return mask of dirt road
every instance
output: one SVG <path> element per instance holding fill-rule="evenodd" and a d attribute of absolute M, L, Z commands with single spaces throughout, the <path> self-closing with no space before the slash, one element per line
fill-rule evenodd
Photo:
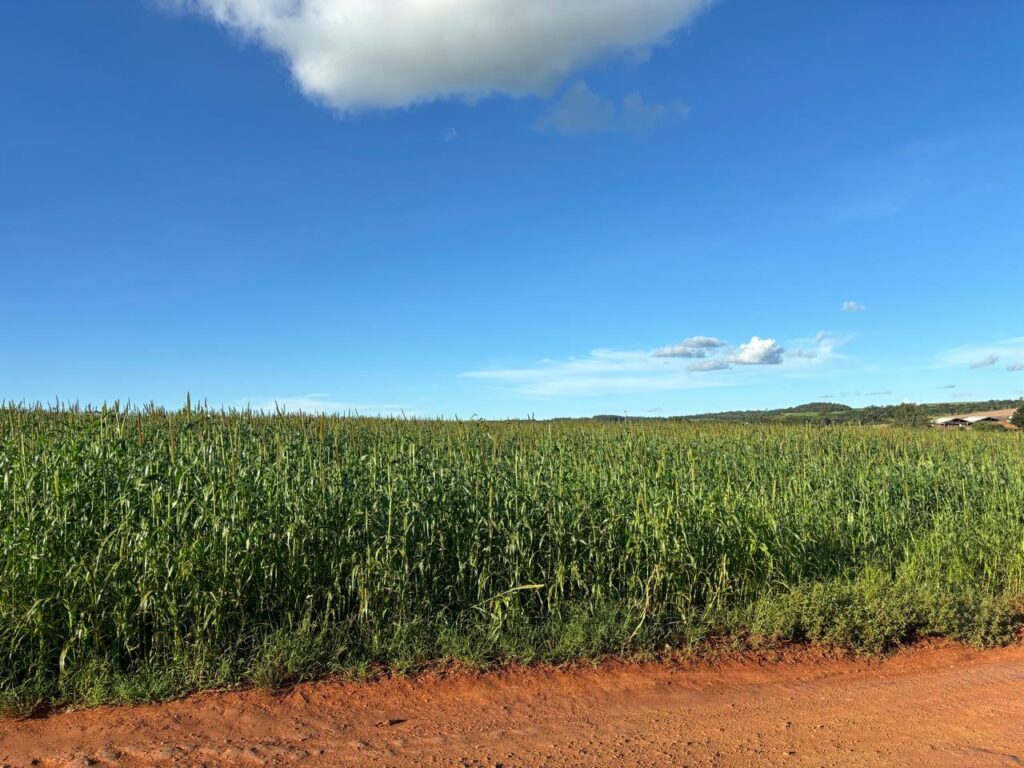
<path fill-rule="evenodd" d="M 382 681 L 368 684 L 329 682 L 305 685 L 278 693 L 252 691 L 206 694 L 163 705 L 96 709 L 27 720 L 0 720 L 0 764 L 13 767 L 156 766 L 478 766 L 510 768 L 608 766 L 1024 766 L 1024 646 L 984 651 L 947 646 L 912 649 L 881 661 L 836 660 L 805 652 L 773 661 L 738 659 L 711 665 L 617 664 L 575 670 L 519 669 L 497 673 Z"/>

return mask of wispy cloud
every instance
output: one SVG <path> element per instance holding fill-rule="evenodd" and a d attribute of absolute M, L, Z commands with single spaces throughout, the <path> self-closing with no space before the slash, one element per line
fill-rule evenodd
<path fill-rule="evenodd" d="M 715 337 L 695 336 L 686 339 L 678 343 L 657 349 L 653 352 L 654 357 L 704 358 L 714 351 L 726 347 L 727 343 Z"/>
<path fill-rule="evenodd" d="M 1019 372 L 1024 371 L 1024 363 L 1014 363 L 1007 366 L 1006 370 L 1009 372 Z"/>
<path fill-rule="evenodd" d="M 489 381 L 510 387 L 519 394 L 528 397 L 547 398 L 574 395 L 608 395 L 730 386 L 749 381 L 755 370 L 767 368 L 799 374 L 836 358 L 835 349 L 845 342 L 825 333 L 820 333 L 810 338 L 793 340 L 786 348 L 773 339 L 754 336 L 747 342 L 734 346 L 714 337 L 694 336 L 674 345 L 648 350 L 629 351 L 605 349 L 594 350 L 587 356 L 562 360 L 542 360 L 530 366 L 470 371 L 460 375 L 467 378 Z"/>
<path fill-rule="evenodd" d="M 989 367 L 995 365 L 999 360 L 999 355 L 991 354 L 981 359 L 974 362 L 969 366 L 972 369 L 979 369 Z"/>
<path fill-rule="evenodd" d="M 488 0 L 484 2 L 425 2 L 421 0 L 161 0 L 166 5 L 194 11 L 284 57 L 299 88 L 310 98 L 342 111 L 370 108 L 391 108 L 449 98 L 477 99 L 498 93 L 513 96 L 547 93 L 568 75 L 601 55 L 632 57 L 666 41 L 669 35 L 692 20 L 709 4 L 709 0 L 557 0 Z"/>
<path fill-rule="evenodd" d="M 731 368 L 731 364 L 726 360 L 722 359 L 713 359 L 711 360 L 702 360 L 694 362 L 687 366 L 687 371 L 698 372 L 706 372 L 711 371 L 726 370 Z"/>
<path fill-rule="evenodd" d="M 703 382 L 685 375 L 685 370 L 668 360 L 655 358 L 650 352 L 597 349 L 584 357 L 561 360 L 542 360 L 533 365 L 517 368 L 500 368 L 465 372 L 462 377 L 498 382 L 510 386 L 518 393 L 526 396 L 543 398 L 574 395 L 621 394 L 652 391 L 661 391 L 714 385 L 712 381 Z"/>
<path fill-rule="evenodd" d="M 459 137 L 459 132 L 454 128 L 449 128 L 442 139 L 446 143 L 450 143 L 456 141 Z"/>
<path fill-rule="evenodd" d="M 645 102 L 639 93 L 634 92 L 626 96 L 619 105 L 593 92 L 586 82 L 578 81 L 572 86 L 537 119 L 534 125 L 538 131 L 551 131 L 566 135 L 579 135 L 618 132 L 641 136 L 649 133 L 664 124 L 686 118 L 690 108 L 680 103 L 661 104 Z"/>
<path fill-rule="evenodd" d="M 964 142 L 956 140 L 937 139 L 914 142 L 874 156 L 859 158 L 836 170 L 834 175 L 835 191 L 833 201 L 824 212 L 827 218 L 845 223 L 883 220 L 900 216 L 913 210 L 931 195 L 945 191 L 949 186 L 950 165 Z"/>
<path fill-rule="evenodd" d="M 841 310 L 844 312 L 863 312 L 867 310 L 866 306 L 856 301 L 848 300 L 841 305 Z"/>
<path fill-rule="evenodd" d="M 330 395 L 325 393 L 313 393 L 301 395 L 274 397 L 247 398 L 235 401 L 235 406 L 241 408 L 251 408 L 256 411 L 271 413 L 282 411 L 293 413 L 322 414 L 345 414 L 375 416 L 391 416 L 414 415 L 413 409 L 399 404 L 362 404 L 332 399 Z"/>
<path fill-rule="evenodd" d="M 935 363 L 937 367 L 961 367 L 977 370 L 994 366 L 1001 360 L 1013 361 L 1009 364 L 1008 369 L 1018 370 L 1012 367 L 1018 364 L 1024 365 L 1024 335 L 987 342 L 960 346 L 943 351 L 936 356 Z"/>

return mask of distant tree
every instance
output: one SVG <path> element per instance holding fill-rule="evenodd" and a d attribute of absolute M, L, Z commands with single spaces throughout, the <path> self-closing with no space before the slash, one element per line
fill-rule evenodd
<path fill-rule="evenodd" d="M 892 419 L 893 423 L 903 426 L 925 426 L 928 422 L 928 416 L 926 411 L 919 405 L 910 403 L 905 403 L 892 408 Z"/>
<path fill-rule="evenodd" d="M 1016 426 L 1021 429 L 1024 429 L 1024 406 L 1020 406 L 1014 413 L 1011 417 L 1010 422 Z"/>

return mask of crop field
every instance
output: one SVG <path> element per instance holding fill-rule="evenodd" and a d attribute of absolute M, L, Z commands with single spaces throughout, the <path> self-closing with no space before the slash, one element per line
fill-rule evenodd
<path fill-rule="evenodd" d="M 241 683 L 276 684 L 336 672 L 355 674 L 449 662 L 552 661 L 689 648 L 724 638 L 744 644 L 815 640 L 874 652 L 915 637 L 938 634 L 980 644 L 1007 642 L 1020 629 L 1024 591 L 1024 437 L 1018 434 L 878 428 L 675 423 L 647 424 L 409 421 L 242 413 L 46 410 L 6 407 L 0 416 L 0 708 L 22 711 L 44 701 L 97 702 L 161 698 L 196 689 Z"/>

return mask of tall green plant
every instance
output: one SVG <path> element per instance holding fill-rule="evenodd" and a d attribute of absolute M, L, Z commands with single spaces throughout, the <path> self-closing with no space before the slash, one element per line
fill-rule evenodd
<path fill-rule="evenodd" d="M 36 699 L 100 700 L 146 698 L 239 681 L 278 682 L 376 663 L 401 668 L 449 658 L 498 661 L 629 652 L 698 641 L 710 634 L 756 634 L 770 638 L 823 640 L 874 649 L 926 632 L 990 643 L 1012 635 L 1024 587 L 1024 457 L 1017 442 L 994 435 L 894 429 L 672 424 L 486 423 L 384 420 L 238 412 L 30 409 L 7 406 L 0 414 L 0 698 L 20 707 Z"/>

